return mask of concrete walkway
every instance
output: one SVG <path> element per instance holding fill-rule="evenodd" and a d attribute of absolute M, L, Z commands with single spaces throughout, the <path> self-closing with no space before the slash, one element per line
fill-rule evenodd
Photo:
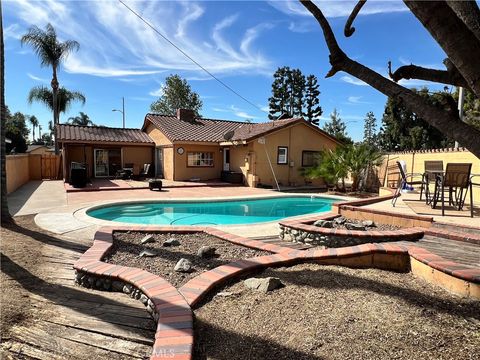
<path fill-rule="evenodd" d="M 61 207 L 67 205 L 67 196 L 64 189 L 63 181 L 58 180 L 56 181 L 32 181 L 26 184 L 8 196 L 9 209 L 11 214 L 15 216 L 34 214 L 54 208 Z"/>

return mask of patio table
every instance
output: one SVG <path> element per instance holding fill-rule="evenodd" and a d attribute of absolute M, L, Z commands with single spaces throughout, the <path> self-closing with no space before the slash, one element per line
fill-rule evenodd
<path fill-rule="evenodd" d="M 473 199 L 472 178 L 477 175 L 472 175 L 470 172 L 472 164 L 466 163 L 448 163 L 446 171 L 431 171 L 430 173 L 435 174 L 435 184 L 433 197 L 430 202 L 432 209 L 436 208 L 440 195 L 441 197 L 441 202 L 442 216 L 444 216 L 445 208 L 445 188 L 448 188 L 448 204 L 457 207 L 459 211 L 463 209 L 468 191 L 470 190 L 471 213 L 471 217 L 473 217 Z M 450 165 L 452 169 L 448 169 Z"/>

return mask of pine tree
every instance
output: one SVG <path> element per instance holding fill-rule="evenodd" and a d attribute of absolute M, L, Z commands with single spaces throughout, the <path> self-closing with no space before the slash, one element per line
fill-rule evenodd
<path fill-rule="evenodd" d="M 289 75 L 291 72 L 290 67 L 286 66 L 277 69 L 273 76 L 274 80 L 272 84 L 272 95 L 269 99 L 269 120 L 275 120 L 280 116 L 285 113 L 289 113 L 287 108 L 289 99 L 288 88 Z"/>
<path fill-rule="evenodd" d="M 289 112 L 290 117 L 301 117 L 303 113 L 302 109 L 303 107 L 303 100 L 305 88 L 305 77 L 299 69 L 293 69 L 288 75 L 287 89 L 289 96 L 289 103 L 288 107 L 289 109 L 288 114 Z"/>
<path fill-rule="evenodd" d="M 363 141 L 364 143 L 374 147 L 374 145 L 375 147 L 377 142 L 376 119 L 373 112 L 369 111 L 366 115 L 365 121 L 364 124 L 364 137 Z"/>
<path fill-rule="evenodd" d="M 304 98 L 305 110 L 303 114 L 308 122 L 317 126 L 319 125 L 319 119 L 323 112 L 321 106 L 319 106 L 319 97 L 320 93 L 317 79 L 315 75 L 309 75 L 306 80 L 306 86 Z"/>
<path fill-rule="evenodd" d="M 348 144 L 353 144 L 353 140 L 347 135 L 346 130 L 346 125 L 340 117 L 340 115 L 335 108 L 330 115 L 330 121 L 325 124 L 323 130 L 336 138 L 341 142 Z"/>

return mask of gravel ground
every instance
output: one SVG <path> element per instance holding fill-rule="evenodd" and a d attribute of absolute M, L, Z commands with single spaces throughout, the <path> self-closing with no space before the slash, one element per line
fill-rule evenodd
<path fill-rule="evenodd" d="M 399 226 L 385 224 L 375 223 L 375 226 L 371 227 L 366 227 L 367 230 L 380 231 L 392 231 L 401 229 L 401 227 Z M 352 223 L 358 224 L 362 224 L 362 220 L 359 220 L 346 218 L 347 222 Z M 346 229 L 345 225 L 343 224 L 338 224 L 334 222 L 334 228 L 342 229 Z"/>
<path fill-rule="evenodd" d="M 140 268 L 162 277 L 169 281 L 172 285 L 179 287 L 192 278 L 203 272 L 235 260 L 272 254 L 269 252 L 256 250 L 236 245 L 204 233 L 182 234 L 153 234 L 155 242 L 142 245 L 141 240 L 148 234 L 141 232 L 115 232 L 113 245 L 103 261 L 120 265 Z M 191 261 L 194 271 L 190 273 L 180 273 L 174 271 L 175 265 L 182 257 Z M 207 259 L 197 256 L 197 250 L 203 246 L 212 246 L 216 248 L 217 257 Z M 179 246 L 166 247 L 162 246 L 163 242 L 171 238 L 175 238 L 180 242 Z M 153 250 L 159 255 L 155 257 L 139 257 L 140 252 L 147 249 Z"/>
<path fill-rule="evenodd" d="M 373 269 L 357 269 L 311 264 L 303 264 L 287 268 L 269 269 L 256 276 L 263 277 L 272 276 L 279 277 L 286 286 L 267 294 L 250 291 L 240 282 L 220 290 L 234 293 L 228 296 L 217 296 L 195 311 L 195 359 L 270 359 L 274 360 L 351 359 L 480 359 L 480 302 L 462 299 L 409 274 L 389 272 Z"/>

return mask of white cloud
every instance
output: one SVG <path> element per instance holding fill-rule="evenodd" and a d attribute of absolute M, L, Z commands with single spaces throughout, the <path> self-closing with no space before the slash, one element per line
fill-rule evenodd
<path fill-rule="evenodd" d="M 366 83 L 358 79 L 350 77 L 351 76 L 343 76 L 339 79 L 342 81 L 353 85 L 360 86 L 369 86 Z"/>
<path fill-rule="evenodd" d="M 4 38 L 5 41 L 10 38 L 18 40 L 22 37 L 23 33 L 19 25 L 19 24 L 14 23 L 4 28 L 3 32 Z"/>
<path fill-rule="evenodd" d="M 157 34 L 119 2 L 115 1 L 62 2 L 17 0 L 5 2 L 5 11 L 18 22 L 22 33 L 33 24 L 43 28 L 49 21 L 56 28 L 59 38 L 77 40 L 81 46 L 79 51 L 70 55 L 65 63 L 65 71 L 72 73 L 78 73 L 104 77 L 121 77 L 151 75 L 166 71 L 186 72 L 193 76 L 203 75 L 203 71 Z M 219 19 L 215 25 L 209 25 L 202 22 L 204 15 L 212 5 L 195 2 L 168 2 L 130 1 L 126 3 L 181 49 L 211 72 L 216 74 L 245 73 L 271 73 L 271 61 L 254 45 L 262 32 L 271 29 L 271 25 L 263 23 L 247 28 L 236 22 L 236 16 Z M 12 27 L 9 32 L 16 31 L 18 27 Z"/>
<path fill-rule="evenodd" d="M 353 105 L 362 104 L 370 104 L 370 102 L 362 101 L 362 96 L 349 96 L 347 100 L 348 101 L 347 104 L 355 104 Z"/>
<path fill-rule="evenodd" d="M 162 84 L 157 90 L 153 90 L 149 92 L 149 94 L 150 96 L 159 97 L 163 96 L 164 93 L 163 86 Z"/>
<path fill-rule="evenodd" d="M 46 83 L 50 83 L 50 81 L 49 80 L 44 78 L 38 77 L 30 73 L 27 73 L 27 76 L 31 79 L 39 82 Z"/>
<path fill-rule="evenodd" d="M 315 23 L 313 22 L 302 21 L 300 22 L 293 22 L 293 21 L 289 23 L 288 29 L 293 32 L 298 33 L 306 33 L 311 31 L 316 28 L 315 27 Z"/>
<path fill-rule="evenodd" d="M 315 2 L 322 11 L 326 17 L 331 18 L 349 16 L 357 2 L 358 1 L 337 1 L 317 0 Z M 401 1 L 387 1 L 369 0 L 363 7 L 358 16 L 386 13 L 405 11 L 409 10 Z M 295 16 L 308 16 L 313 18 L 310 12 L 297 1 L 293 0 L 282 1 L 270 0 L 269 2 L 271 6 L 288 15 Z"/>

